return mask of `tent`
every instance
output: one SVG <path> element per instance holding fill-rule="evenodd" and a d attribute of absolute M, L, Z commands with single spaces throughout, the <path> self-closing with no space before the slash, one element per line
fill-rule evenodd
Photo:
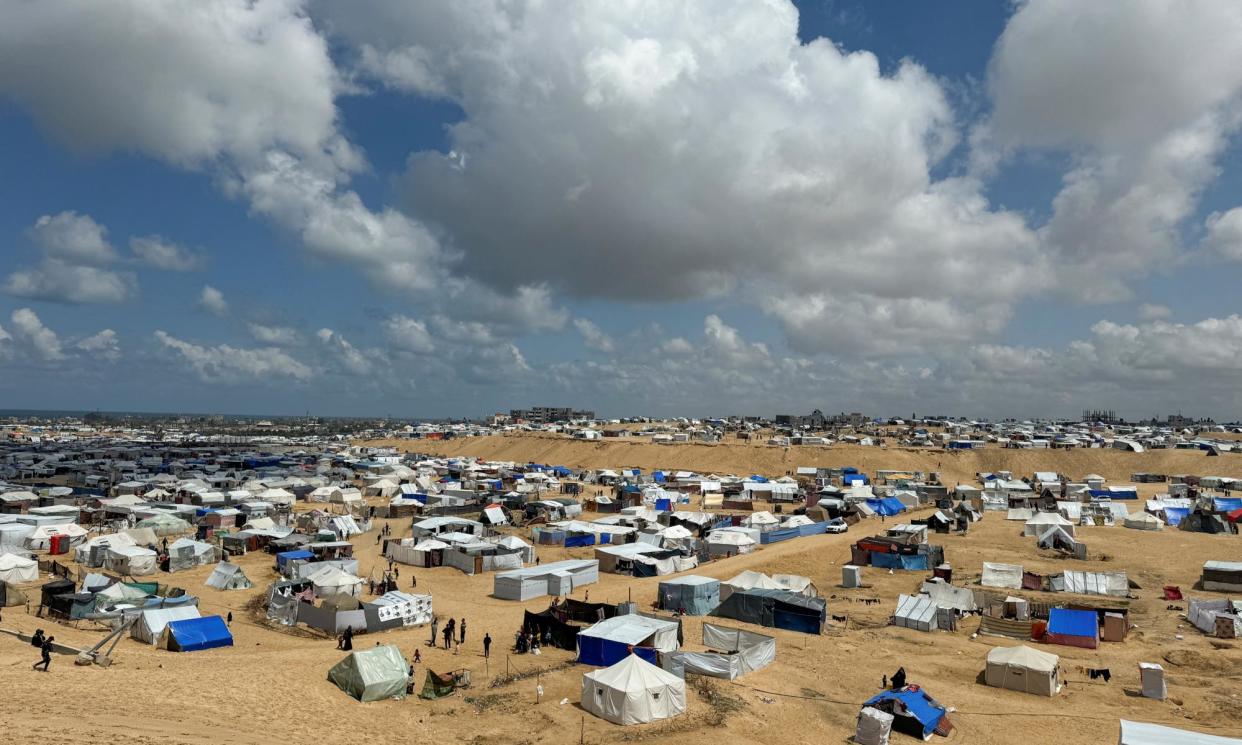
<path fill-rule="evenodd" d="M 600 666 L 610 665 L 632 654 L 641 654 L 654 662 L 657 652 L 674 652 L 679 646 L 679 623 L 633 614 L 626 614 L 603 620 L 581 631 L 578 635 L 578 663 Z"/>
<path fill-rule="evenodd" d="M 1143 512 L 1129 515 L 1124 519 L 1124 526 L 1128 528 L 1142 530 L 1159 530 L 1163 527 L 1161 521 L 1155 516 L 1151 514 Z"/>
<path fill-rule="evenodd" d="M 1074 524 L 1058 513 L 1041 512 L 1035 514 L 1024 523 L 1024 536 L 1038 536 L 1045 532 L 1048 527 L 1053 526 L 1060 527 L 1072 537 L 1075 533 Z"/>
<path fill-rule="evenodd" d="M 233 638 L 229 629 L 223 618 L 217 615 L 167 622 L 158 640 L 158 646 L 169 651 L 182 652 L 198 651 L 227 646 L 233 646 Z"/>
<path fill-rule="evenodd" d="M 775 590 L 786 589 L 774 579 L 763 573 L 751 570 L 747 570 L 721 583 L 721 599 L 727 599 L 735 590 L 752 589 L 771 589 Z"/>
<path fill-rule="evenodd" d="M 702 625 L 703 645 L 709 648 L 727 653 L 738 660 L 740 673 L 744 674 L 763 668 L 775 661 L 776 653 L 776 639 L 763 634 L 704 622 Z"/>
<path fill-rule="evenodd" d="M 136 528 L 150 528 L 158 537 L 190 532 L 191 528 L 190 524 L 184 520 L 168 514 L 158 513 L 136 523 Z"/>
<path fill-rule="evenodd" d="M 857 720 L 854 741 L 857 745 L 889 745 L 889 737 L 894 719 L 893 715 L 872 707 L 864 707 L 859 713 Z"/>
<path fill-rule="evenodd" d="M 13 522 L 0 524 L 0 551 L 15 550 L 25 550 L 27 545 L 26 540 L 35 531 L 35 527 L 27 524 Z"/>
<path fill-rule="evenodd" d="M 379 618 L 381 622 L 400 618 L 403 626 L 413 626 L 431 623 L 433 617 L 432 604 L 432 595 L 416 595 L 398 591 L 390 591 L 375 599 L 372 604 L 376 607 Z"/>
<path fill-rule="evenodd" d="M 314 592 L 317 597 L 326 598 L 342 596 L 355 597 L 361 596 L 362 581 L 361 579 L 335 566 L 329 565 L 315 570 L 304 576 L 303 579 L 311 582 L 314 587 Z"/>
<path fill-rule="evenodd" d="M 1059 692 L 1061 686 L 1058 677 L 1059 656 L 1036 650 L 1023 645 L 1009 648 L 999 647 L 992 649 L 987 656 L 985 672 L 985 683 L 990 686 L 1044 696 L 1052 696 Z"/>
<path fill-rule="evenodd" d="M 216 561 L 216 548 L 210 544 L 193 540 L 189 538 L 180 538 L 168 545 L 169 565 L 169 571 L 173 572 L 185 570 Z"/>
<path fill-rule="evenodd" d="M 1021 566 L 1007 564 L 984 562 L 981 580 L 982 586 L 1015 589 L 1021 589 L 1023 571 Z"/>
<path fill-rule="evenodd" d="M 739 589 L 731 593 L 710 615 L 731 618 L 744 622 L 765 626 L 816 634 L 821 633 L 826 619 L 826 601 L 819 598 L 811 598 L 782 589 Z"/>
<path fill-rule="evenodd" d="M 610 667 L 585 673 L 582 680 L 581 705 L 587 711 L 608 721 L 621 725 L 642 724 L 678 716 L 686 711 L 685 684 L 683 680 L 634 655 L 628 655 Z"/>
<path fill-rule="evenodd" d="M 1206 734 L 1159 725 L 1121 720 L 1119 745 L 1242 745 L 1242 739 Z"/>
<path fill-rule="evenodd" d="M 705 615 L 715 609 L 720 604 L 720 582 L 716 579 L 695 575 L 688 575 L 660 582 L 658 590 L 658 595 L 661 607 L 668 611 L 682 611 L 689 615 Z"/>
<path fill-rule="evenodd" d="M 407 663 L 396 645 L 381 645 L 369 649 L 353 651 L 329 670 L 327 678 L 349 695 L 362 702 L 404 697 L 409 680 Z"/>
<path fill-rule="evenodd" d="M 250 589 L 253 585 L 244 573 L 241 567 L 226 561 L 221 561 L 216 566 L 212 573 L 205 582 L 206 586 L 221 590 L 227 590 Z"/>
<path fill-rule="evenodd" d="M 1097 614 L 1093 611 L 1054 608 L 1049 611 L 1046 639 L 1049 643 L 1093 649 L 1098 647 L 1099 640 L 1099 623 Z"/>
<path fill-rule="evenodd" d="M 38 566 L 36 561 L 9 553 L 0 555 L 0 582 L 7 584 L 18 584 L 38 581 Z"/>
<path fill-rule="evenodd" d="M 453 695 L 453 691 L 457 690 L 457 677 L 451 673 L 447 675 L 441 675 L 427 667 L 427 676 L 423 683 L 423 689 L 418 694 L 418 698 L 433 699 L 442 698 Z"/>
<path fill-rule="evenodd" d="M 894 624 L 898 626 L 923 631 L 930 631 L 938 628 L 937 617 L 937 606 L 934 600 L 926 595 L 911 595 L 901 594 L 898 600 L 897 608 L 893 618 Z"/>
<path fill-rule="evenodd" d="M 198 608 L 192 605 L 183 605 L 164 608 L 154 608 L 141 611 L 138 619 L 131 628 L 131 636 L 135 639 L 152 644 L 158 641 L 166 626 L 171 622 L 199 618 L 200 614 Z"/>
<path fill-rule="evenodd" d="M 923 690 L 902 689 L 897 691 L 884 691 L 865 702 L 864 707 L 870 706 L 895 716 L 892 729 L 927 740 L 937 729 L 946 715 L 946 709 L 940 705 Z"/>
<path fill-rule="evenodd" d="M 139 576 L 153 574 L 156 570 L 156 553 L 152 550 L 135 546 L 117 546 L 108 548 L 104 563 L 105 569 L 121 575 Z"/>

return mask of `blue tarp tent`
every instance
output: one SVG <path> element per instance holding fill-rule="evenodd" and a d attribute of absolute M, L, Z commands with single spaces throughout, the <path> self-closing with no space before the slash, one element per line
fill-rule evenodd
<path fill-rule="evenodd" d="M 1047 640 L 1051 643 L 1094 649 L 1098 646 L 1099 630 L 1099 620 L 1095 611 L 1054 608 L 1049 611 L 1049 619 L 1047 629 Z"/>
<path fill-rule="evenodd" d="M 653 476 L 655 482 L 660 483 L 666 483 L 666 478 L 664 472 L 660 471 L 654 471 Z"/>
<path fill-rule="evenodd" d="M 672 501 L 666 498 L 656 499 L 655 506 L 656 510 L 664 512 L 672 511 Z"/>
<path fill-rule="evenodd" d="M 864 702 L 863 707 L 871 706 L 892 713 L 896 710 L 903 712 L 907 715 L 896 717 L 893 728 L 899 731 L 904 731 L 908 728 L 900 726 L 898 722 L 912 718 L 918 723 L 921 737 L 928 738 L 935 730 L 946 713 L 945 709 L 939 706 L 923 691 L 900 690 L 902 691 L 885 691 Z"/>
<path fill-rule="evenodd" d="M 749 480 L 758 483 L 768 483 L 768 479 L 761 475 L 753 475 L 749 477 Z"/>
<path fill-rule="evenodd" d="M 1231 512 L 1238 509 L 1242 509 L 1242 498 L 1218 498 L 1214 498 L 1214 510 L 1217 512 Z"/>
<path fill-rule="evenodd" d="M 567 477 L 572 475 L 572 471 L 568 468 L 563 466 L 554 466 L 550 469 L 556 476 L 561 477 Z"/>
<path fill-rule="evenodd" d="M 865 485 L 869 483 L 868 477 L 864 474 L 854 473 L 856 474 L 847 474 L 842 477 L 842 481 L 844 485 L 851 485 L 860 484 Z"/>
<path fill-rule="evenodd" d="M 159 646 L 172 651 L 189 652 L 233 645 L 233 638 L 223 618 L 218 615 L 169 622 L 161 635 Z"/>
<path fill-rule="evenodd" d="M 886 516 L 890 516 L 898 514 L 906 510 L 905 505 L 898 499 L 894 497 L 883 497 L 885 498 L 871 499 L 866 500 L 868 507 L 878 514 Z"/>
<path fill-rule="evenodd" d="M 1164 513 L 1167 524 L 1171 526 L 1176 526 L 1189 515 L 1189 508 L 1177 507 L 1164 507 Z"/>
<path fill-rule="evenodd" d="M 277 566 L 279 570 L 283 571 L 287 566 L 290 561 L 301 560 L 311 560 L 315 557 L 312 552 L 302 549 L 297 550 L 282 552 L 276 555 Z"/>

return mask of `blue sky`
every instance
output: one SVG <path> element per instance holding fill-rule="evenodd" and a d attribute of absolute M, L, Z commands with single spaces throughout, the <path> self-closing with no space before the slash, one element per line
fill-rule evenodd
<path fill-rule="evenodd" d="M 1013 4 L 862 2 L 511 5 L 374 3 L 363 9 L 339 0 L 0 3 L 0 137 L 0 407 L 470 417 L 537 403 L 593 408 L 605 414 L 769 414 L 812 409 L 1055 417 L 1098 406 L 1137 416 L 1181 412 L 1239 418 L 1242 324 L 1233 301 L 1242 271 L 1242 73 L 1242 15 L 1235 3 L 1093 5 L 1051 0 Z"/>

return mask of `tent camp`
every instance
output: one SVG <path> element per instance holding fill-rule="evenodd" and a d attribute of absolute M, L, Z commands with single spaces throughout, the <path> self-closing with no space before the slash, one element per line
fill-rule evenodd
<path fill-rule="evenodd" d="M 683 680 L 634 655 L 628 655 L 610 667 L 589 672 L 582 676 L 581 705 L 587 711 L 608 721 L 621 725 L 642 724 L 678 716 L 686 711 L 685 684 Z"/>
<path fill-rule="evenodd" d="M 231 590 L 248 589 L 253 586 L 251 582 L 246 576 L 240 566 L 226 561 L 222 561 L 217 564 L 212 573 L 205 582 L 207 586 L 220 590 Z"/>
<path fill-rule="evenodd" d="M 1159 725 L 1121 720 L 1119 745 L 1242 745 L 1242 739 L 1206 734 Z"/>
<path fill-rule="evenodd" d="M 707 615 L 720 604 L 720 582 L 715 579 L 694 575 L 688 575 L 664 581 L 659 584 L 658 593 L 661 608 L 665 610 L 683 612 L 688 615 Z"/>
<path fill-rule="evenodd" d="M 1043 696 L 1052 696 L 1059 692 L 1061 686 L 1058 676 L 1059 656 L 1020 645 L 1011 648 L 998 647 L 991 650 L 987 656 L 985 671 L 986 685 Z"/>
<path fill-rule="evenodd" d="M 1099 638 L 1099 622 L 1097 614 L 1093 611 L 1054 608 L 1049 611 L 1046 639 L 1049 643 L 1093 649 L 1098 648 Z"/>
<path fill-rule="evenodd" d="M 409 680 L 407 663 L 396 645 L 381 645 L 368 649 L 354 651 L 333 666 L 328 673 L 328 679 L 349 695 L 362 702 L 404 697 Z"/>
<path fill-rule="evenodd" d="M 218 615 L 213 615 L 167 622 L 161 633 L 157 644 L 160 648 L 176 652 L 184 652 L 197 651 L 233 645 L 233 637 L 224 619 Z"/>
<path fill-rule="evenodd" d="M 35 560 L 9 553 L 0 555 L 0 582 L 7 584 L 19 584 L 38 581 L 38 565 Z"/>
<path fill-rule="evenodd" d="M 817 634 L 821 633 L 826 619 L 826 601 L 781 589 L 738 589 L 731 593 L 710 615 L 732 618 L 740 621 L 764 626 Z"/>
<path fill-rule="evenodd" d="M 600 666 L 610 665 L 633 653 L 655 661 L 657 652 L 667 653 L 677 650 L 679 645 L 678 633 L 680 625 L 676 622 L 633 614 L 626 614 L 603 620 L 581 631 L 578 635 L 578 663 Z"/>

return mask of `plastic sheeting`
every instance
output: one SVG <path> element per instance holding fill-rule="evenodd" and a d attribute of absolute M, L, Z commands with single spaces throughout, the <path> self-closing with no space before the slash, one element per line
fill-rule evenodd
<path fill-rule="evenodd" d="M 864 707 L 859 713 L 857 720 L 854 742 L 858 745 L 889 745 L 889 738 L 894 718 L 892 715 L 871 707 Z"/>
<path fill-rule="evenodd" d="M 172 651 L 186 652 L 197 651 L 228 646 L 233 646 L 233 638 L 223 618 L 218 615 L 169 622 L 161 634 L 159 646 Z"/>
<path fill-rule="evenodd" d="M 981 580 L 982 586 L 1012 589 L 1022 589 L 1023 568 L 1019 565 L 984 562 Z"/>
<path fill-rule="evenodd" d="M 744 630 L 704 622 L 702 626 L 704 646 L 727 653 L 738 661 L 741 675 L 764 668 L 776 660 L 776 641 L 774 637 Z"/>
<path fill-rule="evenodd" d="M 1068 570 L 1064 572 L 1064 581 L 1065 591 L 1070 593 L 1119 597 L 1127 597 L 1129 590 L 1126 572 L 1084 572 Z"/>
<path fill-rule="evenodd" d="M 1242 739 L 1206 734 L 1159 725 L 1121 720 L 1119 745 L 1242 745 Z"/>

